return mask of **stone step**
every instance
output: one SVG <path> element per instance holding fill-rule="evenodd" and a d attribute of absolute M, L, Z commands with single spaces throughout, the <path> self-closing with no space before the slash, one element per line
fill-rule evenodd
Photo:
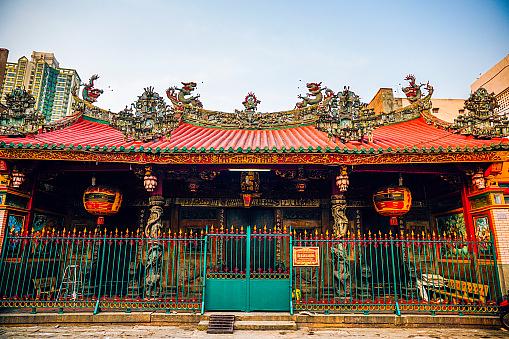
<path fill-rule="evenodd" d="M 246 320 L 242 321 L 235 321 L 234 326 L 234 330 L 297 330 L 297 324 L 293 321 L 249 321 Z"/>
<path fill-rule="evenodd" d="M 230 314 L 235 316 L 236 321 L 294 321 L 296 316 L 293 316 L 288 313 L 259 312 L 245 313 L 247 312 L 223 312 L 220 314 Z M 208 320 L 211 315 L 216 313 L 205 313 L 202 319 Z"/>
<path fill-rule="evenodd" d="M 209 317 L 209 321 L 207 331 L 207 333 L 214 334 L 229 334 L 233 333 L 234 329 L 233 325 L 235 320 L 235 316 L 230 314 L 214 314 Z"/>
<path fill-rule="evenodd" d="M 234 330 L 296 330 L 298 329 L 297 325 L 295 321 L 235 321 L 234 326 Z M 209 327 L 209 320 L 201 320 L 197 326 L 197 329 L 201 331 L 206 331 Z"/>
<path fill-rule="evenodd" d="M 236 315 L 236 320 L 241 321 L 294 321 L 295 317 L 289 314 L 266 313 L 254 314 L 245 313 L 241 315 Z"/>

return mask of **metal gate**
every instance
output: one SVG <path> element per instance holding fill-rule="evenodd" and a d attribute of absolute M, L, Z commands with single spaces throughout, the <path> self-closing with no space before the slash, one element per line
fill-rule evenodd
<path fill-rule="evenodd" d="M 290 311 L 291 307 L 290 254 L 290 233 L 285 230 L 271 230 L 266 227 L 245 227 L 215 230 L 211 229 L 207 235 L 207 261 L 205 303 L 205 310 L 238 311 Z"/>

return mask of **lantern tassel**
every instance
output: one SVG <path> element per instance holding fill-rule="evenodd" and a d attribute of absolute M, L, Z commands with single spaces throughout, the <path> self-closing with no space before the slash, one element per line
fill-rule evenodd
<path fill-rule="evenodd" d="M 390 217 L 390 225 L 393 226 L 397 226 L 398 224 L 398 218 L 396 217 Z"/>

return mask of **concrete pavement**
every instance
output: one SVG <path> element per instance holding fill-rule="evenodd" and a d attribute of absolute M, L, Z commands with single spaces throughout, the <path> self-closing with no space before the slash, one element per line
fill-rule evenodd
<path fill-rule="evenodd" d="M 103 339 L 124 338 L 233 338 L 244 338 L 248 339 L 263 338 L 350 338 L 409 339 L 435 339 L 440 338 L 455 339 L 478 338 L 484 339 L 495 338 L 509 338 L 509 332 L 503 330 L 460 328 L 345 328 L 330 330 L 302 329 L 295 331 L 236 331 L 231 335 L 217 335 L 211 334 L 191 328 L 187 329 L 173 326 L 138 325 L 81 325 L 69 326 L 53 325 L 49 326 L 18 326 L 0 327 L 0 338 L 99 338 Z"/>

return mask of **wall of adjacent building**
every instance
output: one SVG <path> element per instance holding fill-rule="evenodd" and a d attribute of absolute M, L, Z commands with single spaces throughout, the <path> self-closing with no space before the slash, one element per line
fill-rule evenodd
<path fill-rule="evenodd" d="M 380 88 L 368 105 L 368 108 L 372 108 L 377 113 L 388 113 L 394 110 L 410 105 L 410 102 L 405 98 L 395 98 L 391 88 Z M 443 99 L 439 98 L 432 98 L 431 100 L 433 107 L 432 113 L 439 119 L 449 122 L 453 122 L 456 117 L 464 111 L 464 99 L 453 99 L 447 98 Z"/>
<path fill-rule="evenodd" d="M 509 114 L 509 54 L 483 74 L 475 81 L 471 85 L 471 91 L 475 92 L 478 88 L 483 87 L 490 93 L 494 92 L 500 107 L 496 110 L 499 114 Z"/>

